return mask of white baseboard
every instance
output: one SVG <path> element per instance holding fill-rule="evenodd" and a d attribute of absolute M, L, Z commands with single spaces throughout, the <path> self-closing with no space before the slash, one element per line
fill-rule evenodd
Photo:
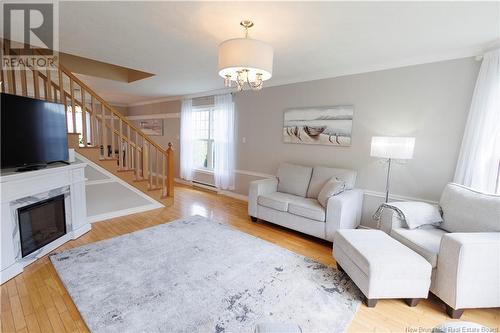
<path fill-rule="evenodd" d="M 218 194 L 226 196 L 237 199 L 239 200 L 248 202 L 248 197 L 249 196 L 240 194 L 230 191 L 225 190 L 222 190 L 218 191 Z"/>
<path fill-rule="evenodd" d="M 205 186 L 201 184 L 194 184 L 193 182 L 184 180 L 184 179 L 179 178 L 175 178 L 174 181 L 180 184 L 182 184 L 193 187 L 198 187 L 206 189 L 212 191 L 216 192 L 218 195 L 222 195 L 240 200 L 244 201 L 248 201 L 248 196 L 225 190 L 219 190 L 216 188 L 209 186 Z"/>

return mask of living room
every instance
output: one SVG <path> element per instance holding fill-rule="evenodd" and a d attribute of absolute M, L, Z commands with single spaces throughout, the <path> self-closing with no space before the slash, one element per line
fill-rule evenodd
<path fill-rule="evenodd" d="M 487 332 L 500 330 L 500 2 L 45 2 L 45 6 L 8 1 L 3 3 L 2 62 L 2 265 L 1 269 L 2 331 L 181 332 Z M 26 25 L 22 13 L 30 13 L 31 36 L 17 33 Z M 51 43 L 46 39 L 39 16 L 50 23 Z M 45 66 L 29 64 L 34 59 L 45 62 Z"/>

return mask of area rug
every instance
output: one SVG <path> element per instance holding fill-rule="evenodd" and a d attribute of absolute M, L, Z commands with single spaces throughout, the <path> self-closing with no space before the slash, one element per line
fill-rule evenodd
<path fill-rule="evenodd" d="M 270 243 L 200 216 L 194 216 L 51 255 L 52 263 L 90 330 L 96 332 L 253 332 L 257 323 L 295 323 L 301 326 L 303 332 L 344 332 L 351 321 L 360 303 L 360 292 L 346 275 L 334 269 Z"/>

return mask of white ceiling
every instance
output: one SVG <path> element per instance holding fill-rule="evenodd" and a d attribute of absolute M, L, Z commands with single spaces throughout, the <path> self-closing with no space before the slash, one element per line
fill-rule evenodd
<path fill-rule="evenodd" d="M 173 96 L 199 93 L 223 88 L 223 81 L 217 74 L 217 45 L 224 40 L 242 36 L 243 32 L 239 25 L 240 19 L 249 18 L 255 22 L 255 27 L 251 29 L 250 36 L 270 43 L 275 51 L 273 79 L 266 82 L 266 86 L 283 84 L 475 55 L 481 53 L 484 47 L 500 39 L 500 2 L 251 2 L 60 2 L 60 49 L 65 52 L 156 74 L 154 77 L 131 83 L 124 83 L 89 77 L 82 77 L 105 98 L 111 102 L 127 104 Z"/>

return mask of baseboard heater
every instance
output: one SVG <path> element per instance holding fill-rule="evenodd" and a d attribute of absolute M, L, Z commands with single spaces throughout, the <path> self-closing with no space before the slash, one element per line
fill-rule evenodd
<path fill-rule="evenodd" d="M 193 187 L 196 187 L 211 191 L 216 192 L 217 192 L 217 188 L 214 185 L 199 181 L 195 180 L 192 180 Z"/>

